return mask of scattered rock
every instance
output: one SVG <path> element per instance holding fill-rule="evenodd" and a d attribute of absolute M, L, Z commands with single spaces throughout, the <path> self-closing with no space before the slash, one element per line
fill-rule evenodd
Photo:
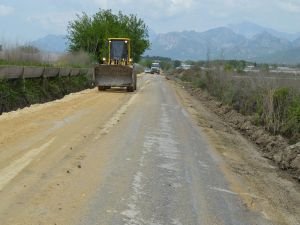
<path fill-rule="evenodd" d="M 218 102 L 217 101 L 216 106 L 220 108 L 221 107 L 224 105 L 220 102 Z"/>
<path fill-rule="evenodd" d="M 265 132 L 263 129 L 259 129 L 255 131 L 251 136 L 251 138 L 253 141 L 256 140 L 262 136 Z"/>
<path fill-rule="evenodd" d="M 268 143 L 266 147 L 267 151 L 270 152 L 273 150 L 276 145 L 276 142 L 274 141 L 272 141 Z"/>
<path fill-rule="evenodd" d="M 80 169 L 83 167 L 80 165 L 80 164 L 76 167 Z"/>
<path fill-rule="evenodd" d="M 291 168 L 297 169 L 300 169 L 300 154 L 298 154 L 295 159 L 291 161 L 291 166 L 290 164 Z"/>
<path fill-rule="evenodd" d="M 251 125 L 252 125 L 250 121 L 245 121 L 247 122 L 244 122 L 242 126 L 239 128 L 244 131 L 250 130 Z"/>
<path fill-rule="evenodd" d="M 290 168 L 295 169 L 300 171 L 300 142 L 296 143 L 298 144 L 292 145 L 284 149 L 284 151 L 280 152 L 277 157 L 278 159 L 280 158 L 279 164 L 282 169 L 288 169 Z"/>
<path fill-rule="evenodd" d="M 69 174 L 71 173 L 70 170 L 65 171 Z"/>

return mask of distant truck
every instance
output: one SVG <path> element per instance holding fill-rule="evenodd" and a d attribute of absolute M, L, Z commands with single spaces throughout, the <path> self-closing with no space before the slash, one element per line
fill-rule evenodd
<path fill-rule="evenodd" d="M 151 65 L 151 74 L 156 74 L 154 73 L 159 74 L 160 74 L 160 64 L 157 62 L 153 63 Z"/>

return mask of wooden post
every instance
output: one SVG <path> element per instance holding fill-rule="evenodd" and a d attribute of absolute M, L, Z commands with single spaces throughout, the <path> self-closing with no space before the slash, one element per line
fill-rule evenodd
<path fill-rule="evenodd" d="M 22 69 L 21 79 L 22 85 L 23 87 L 22 88 L 24 89 L 22 90 L 25 94 L 26 90 L 25 78 L 24 75 L 25 68 L 24 65 Z"/>
<path fill-rule="evenodd" d="M 45 72 L 46 68 L 44 66 L 43 71 L 41 78 L 42 76 L 42 86 L 44 90 L 46 89 L 47 81 L 47 77 L 46 79 Z"/>

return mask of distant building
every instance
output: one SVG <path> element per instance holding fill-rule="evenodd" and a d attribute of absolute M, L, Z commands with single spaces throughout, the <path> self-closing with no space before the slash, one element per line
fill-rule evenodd
<path fill-rule="evenodd" d="M 175 68 L 177 69 L 188 70 L 192 68 L 192 65 L 185 64 L 181 64 L 181 66 Z"/>
<path fill-rule="evenodd" d="M 187 70 L 191 69 L 192 65 L 184 64 L 181 65 L 182 69 Z"/>

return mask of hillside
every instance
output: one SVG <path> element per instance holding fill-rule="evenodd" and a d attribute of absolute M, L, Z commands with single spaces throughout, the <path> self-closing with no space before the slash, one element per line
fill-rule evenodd
<path fill-rule="evenodd" d="M 300 51 L 296 51 L 300 45 L 300 38 L 292 41 L 273 35 L 266 31 L 256 34 L 250 38 L 236 33 L 227 27 L 222 27 L 202 32 L 189 31 L 179 32 L 174 32 L 163 34 L 159 34 L 152 42 L 151 50 L 147 51 L 145 55 L 155 56 L 156 55 L 183 60 L 189 59 L 196 60 L 206 60 L 208 57 L 212 59 L 242 59 L 260 62 L 271 62 L 286 63 L 290 64 L 299 63 L 297 60 L 300 56 Z M 291 54 L 293 58 L 290 57 Z"/>
<path fill-rule="evenodd" d="M 248 38 L 251 38 L 260 33 L 266 32 L 276 37 L 289 40 L 289 41 L 293 41 L 298 38 L 300 37 L 300 33 L 288 33 L 277 31 L 273 29 L 261 26 L 254 23 L 248 22 L 247 21 L 237 24 L 231 24 L 227 25 L 227 27 L 236 33 L 244 36 Z"/>
<path fill-rule="evenodd" d="M 65 52 L 67 49 L 67 40 L 65 36 L 63 35 L 48 35 L 44 37 L 36 40 L 30 43 L 32 45 L 40 49 L 41 50 L 46 52 L 59 53 Z"/>
<path fill-rule="evenodd" d="M 165 57 L 182 60 L 193 59 L 191 60 L 221 59 L 242 59 L 260 62 L 273 62 L 293 64 L 300 63 L 300 51 L 297 50 L 300 48 L 300 33 L 293 34 L 281 32 L 268 28 L 263 27 L 249 22 L 244 23 L 215 28 L 204 32 L 189 31 L 164 33 L 158 34 L 150 29 L 149 34 L 150 40 L 152 44 L 150 50 L 146 51 L 144 55 Z M 67 41 L 64 35 L 50 35 L 30 43 L 44 51 L 60 53 L 67 51 Z"/>

